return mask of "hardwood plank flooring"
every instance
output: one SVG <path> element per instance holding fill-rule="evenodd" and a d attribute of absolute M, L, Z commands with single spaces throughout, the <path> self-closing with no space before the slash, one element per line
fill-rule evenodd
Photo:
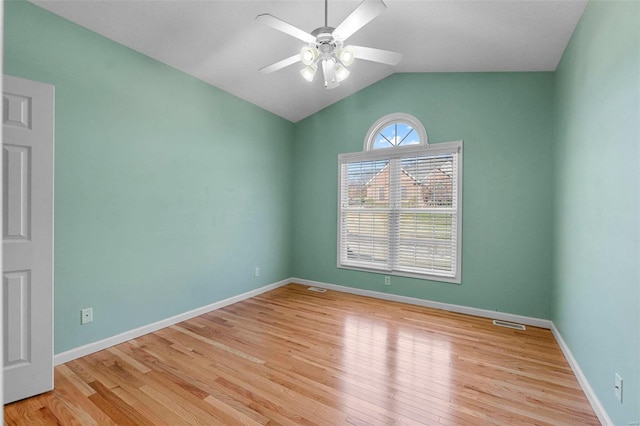
<path fill-rule="evenodd" d="M 163 425 L 275 425 L 377 425 L 390 424 L 413 425 L 595 425 L 600 424 L 550 331 L 529 326 L 525 331 L 496 327 L 487 319 L 335 292 L 313 293 L 304 286 L 291 284 L 91 355 L 55 367 L 55 391 L 4 406 L 6 425 Z"/>

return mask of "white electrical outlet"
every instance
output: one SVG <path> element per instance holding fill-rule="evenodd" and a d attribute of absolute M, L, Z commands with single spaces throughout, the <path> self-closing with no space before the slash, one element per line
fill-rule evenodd
<path fill-rule="evenodd" d="M 388 286 L 391 285 L 390 278 L 390 276 L 385 276 L 384 279 L 384 284 Z"/>
<path fill-rule="evenodd" d="M 255 269 L 254 273 L 255 277 L 259 277 L 260 275 L 260 269 L 259 267 L 255 267 Z"/>
<path fill-rule="evenodd" d="M 86 308 L 81 310 L 81 325 L 88 324 L 86 323 L 91 323 L 93 320 L 93 312 L 92 308 Z"/>
<path fill-rule="evenodd" d="M 621 377 L 620 377 L 618 373 L 615 373 L 614 390 L 615 395 L 621 404 L 622 403 L 623 391 L 623 381 Z"/>

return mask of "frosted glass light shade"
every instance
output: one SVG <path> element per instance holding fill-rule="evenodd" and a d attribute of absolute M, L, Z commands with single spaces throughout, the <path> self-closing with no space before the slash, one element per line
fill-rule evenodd
<path fill-rule="evenodd" d="M 308 66 L 314 63 L 318 57 L 319 53 L 317 49 L 313 47 L 306 46 L 301 49 L 300 57 L 303 64 Z"/>
<path fill-rule="evenodd" d="M 350 66 L 353 62 L 355 58 L 355 50 L 353 46 L 345 46 L 345 47 L 337 51 L 337 56 L 340 61 L 345 66 Z"/>
<path fill-rule="evenodd" d="M 342 82 L 344 80 L 348 77 L 350 73 L 343 65 L 339 63 L 335 65 L 334 70 L 336 79 L 338 82 Z"/>
<path fill-rule="evenodd" d="M 313 81 L 317 68 L 316 64 L 312 64 L 302 69 L 300 72 L 304 79 L 310 82 Z"/>

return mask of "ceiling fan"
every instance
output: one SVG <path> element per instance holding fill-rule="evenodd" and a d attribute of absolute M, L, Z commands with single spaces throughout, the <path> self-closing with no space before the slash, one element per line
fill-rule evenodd
<path fill-rule="evenodd" d="M 329 89 L 338 87 L 340 82 L 347 78 L 350 72 L 345 68 L 353 63 L 354 59 L 360 59 L 392 65 L 397 65 L 402 57 L 402 53 L 360 46 L 345 45 L 345 41 L 352 35 L 387 8 L 382 0 L 365 0 L 340 24 L 335 28 L 328 26 L 328 0 L 325 0 L 325 20 L 324 25 L 308 33 L 284 21 L 269 14 L 257 15 L 256 20 L 275 29 L 285 33 L 307 43 L 298 54 L 261 68 L 259 72 L 270 73 L 302 61 L 305 66 L 301 71 L 302 76 L 308 81 L 312 81 L 320 64 L 324 80 L 324 88 Z"/>

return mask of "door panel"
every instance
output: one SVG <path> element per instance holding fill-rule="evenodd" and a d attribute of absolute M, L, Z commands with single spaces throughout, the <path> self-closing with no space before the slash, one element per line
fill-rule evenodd
<path fill-rule="evenodd" d="M 3 111 L 3 278 L 2 282 L 4 319 L 3 324 L 4 404 L 53 389 L 53 174 L 54 152 L 54 89 L 51 85 L 4 76 Z"/>

